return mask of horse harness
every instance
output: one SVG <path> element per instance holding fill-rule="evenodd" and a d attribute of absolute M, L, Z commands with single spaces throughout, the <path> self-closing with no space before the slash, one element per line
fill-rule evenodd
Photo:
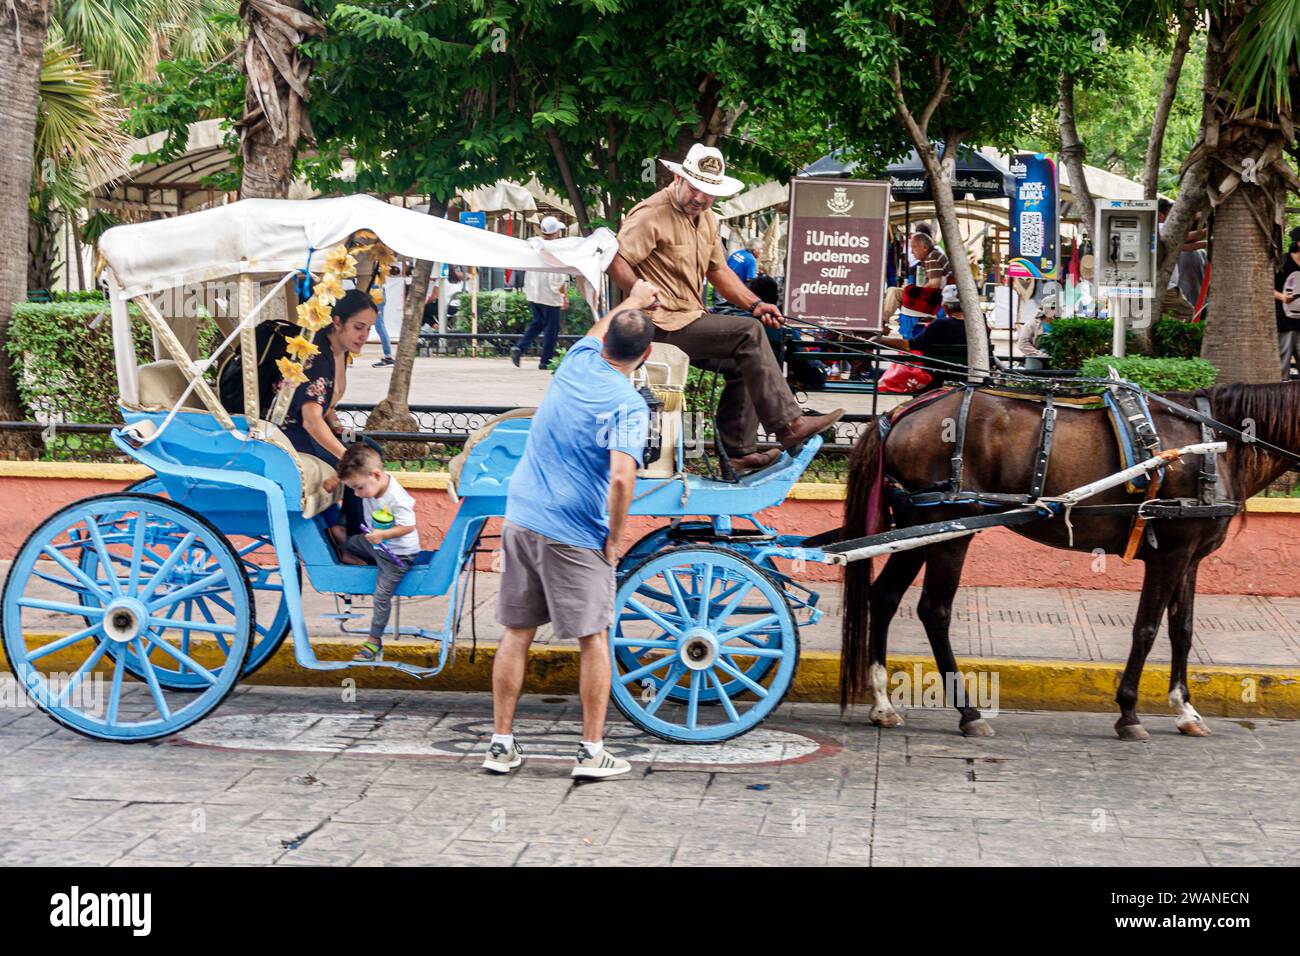
<path fill-rule="evenodd" d="M 911 493 L 886 474 L 894 507 L 909 508 L 949 505 L 968 505 L 1000 509 L 1016 508 L 1039 502 L 1044 493 L 1059 404 L 1090 407 L 1106 404 L 1125 466 L 1140 463 L 1161 452 L 1160 440 L 1146 398 L 1152 398 L 1200 426 L 1203 441 L 1213 441 L 1217 432 L 1226 432 L 1240 438 L 1244 434 L 1211 418 L 1211 405 L 1205 396 L 1196 396 L 1197 411 L 1117 381 L 1098 403 L 1095 396 L 1070 395 L 1058 399 L 1056 389 L 1030 390 L 1001 386 L 993 388 L 968 384 L 940 389 L 878 418 L 882 457 L 886 438 L 898 419 L 960 388 L 963 392 L 955 425 L 949 478 L 925 489 Z M 1030 486 L 1026 494 L 985 492 L 963 487 L 964 446 L 971 401 L 976 390 L 999 397 L 1042 402 L 1043 410 Z M 1156 539 L 1149 521 L 1158 519 L 1230 517 L 1242 511 L 1242 503 L 1229 499 L 1216 454 L 1203 455 L 1196 498 L 1157 498 L 1165 469 L 1161 468 L 1127 486 L 1131 493 L 1145 493 L 1141 502 L 1073 506 L 1071 512 L 1090 516 L 1123 515 L 1134 519 L 1123 558 L 1131 562 L 1143 537 L 1155 549 Z"/>

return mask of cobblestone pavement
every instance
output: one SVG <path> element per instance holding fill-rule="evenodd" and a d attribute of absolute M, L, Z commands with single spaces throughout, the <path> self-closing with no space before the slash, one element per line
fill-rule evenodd
<path fill-rule="evenodd" d="M 490 698 L 476 693 L 359 691 L 355 704 L 322 690 L 241 687 L 218 711 L 180 736 L 152 745 L 123 746 L 93 741 L 61 729 L 34 709 L 15 706 L 10 684 L 0 718 L 0 864 L 130 865 L 299 864 L 941 865 L 946 864 L 1224 865 L 1293 863 L 1300 832 L 1300 723 L 1215 720 L 1211 739 L 1181 738 L 1168 716 L 1148 717 L 1149 743 L 1123 743 L 1113 736 L 1109 714 L 1003 713 L 993 719 L 997 737 L 961 739 L 952 711 L 911 710 L 904 728 L 880 732 L 858 714 L 846 725 L 830 705 L 787 704 L 758 731 L 724 746 L 705 749 L 664 745 L 612 717 L 608 741 L 635 762 L 630 776 L 577 786 L 567 777 L 578 732 L 576 700 L 527 697 L 516 728 L 530 759 L 510 778 L 486 776 L 478 767 L 490 725 Z"/>

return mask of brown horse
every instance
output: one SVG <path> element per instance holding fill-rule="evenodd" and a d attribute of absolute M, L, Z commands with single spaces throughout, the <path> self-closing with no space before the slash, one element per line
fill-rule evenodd
<path fill-rule="evenodd" d="M 886 665 L 888 626 L 910 584 L 925 567 L 918 613 L 947 688 L 962 686 L 948 636 L 952 605 L 971 538 L 965 537 L 891 555 L 873 583 L 870 560 L 851 563 L 846 568 L 843 622 L 842 708 L 871 694 L 870 720 L 884 727 L 903 722 L 888 698 Z M 1140 675 L 1164 614 L 1168 614 L 1172 659 L 1169 699 L 1181 733 L 1203 737 L 1210 732 L 1191 702 L 1186 678 L 1199 562 L 1224 544 L 1230 517 L 1178 517 L 1150 521 L 1157 547 L 1144 536 L 1136 555 L 1146 566 L 1129 655 L 1116 696 L 1121 715 L 1115 726 L 1121 739 L 1147 739 L 1136 713 Z M 964 444 L 963 490 L 1022 495 L 1030 490 L 1043 414 L 1043 404 L 977 391 L 972 398 Z M 953 426 L 962 397 L 959 389 L 900 418 L 883 441 L 883 474 L 903 491 L 917 492 L 949 479 L 954 446 Z M 1300 384 L 1231 385 L 1165 396 L 1194 410 L 1196 394 L 1209 398 L 1212 418 L 1289 452 L 1300 448 Z M 1119 471 L 1123 466 L 1107 413 L 1059 405 L 1044 494 L 1057 495 Z M 883 440 L 873 426 L 855 446 L 850 463 L 843 538 L 850 539 L 889 528 L 890 497 L 878 488 Z M 1076 511 L 1071 518 L 1073 537 L 1060 516 L 1017 526 L 1015 533 L 1056 548 L 1123 554 L 1133 526 L 1131 515 L 1087 515 Z M 1244 502 L 1295 465 L 1288 459 L 1242 439 L 1221 434 L 1229 448 L 1219 459 L 1228 498 Z M 1164 449 L 1202 441 L 1201 426 L 1153 403 L 1150 409 Z M 1191 456 L 1167 467 L 1159 498 L 1197 498 L 1201 457 Z M 894 523 L 900 527 L 985 513 L 978 505 L 946 505 L 895 508 Z M 993 730 L 969 702 L 959 699 L 960 729 L 966 735 L 988 736 Z M 1142 499 L 1121 486 L 1089 499 L 1088 504 L 1134 502 Z"/>

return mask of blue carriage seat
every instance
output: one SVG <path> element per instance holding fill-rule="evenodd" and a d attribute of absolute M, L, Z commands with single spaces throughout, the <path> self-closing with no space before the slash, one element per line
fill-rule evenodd
<path fill-rule="evenodd" d="M 454 503 L 462 497 L 479 495 L 504 496 L 508 489 L 509 479 L 524 450 L 531 421 L 536 411 L 535 406 L 511 410 L 488 420 L 468 437 L 461 452 L 449 462 L 448 493 Z"/>
<path fill-rule="evenodd" d="M 328 493 L 323 486 L 326 480 L 336 475 L 334 468 L 319 458 L 299 452 L 278 427 L 267 421 L 255 420 L 253 424 L 260 427 L 262 441 L 252 442 L 242 453 L 250 453 L 258 459 L 265 474 L 287 485 L 289 469 L 285 467 L 284 455 L 297 475 L 301 494 L 300 504 L 303 517 L 314 517 L 342 499 L 342 487 Z M 188 384 L 184 374 L 174 360 L 160 360 L 141 366 L 138 371 L 138 402 L 123 405 L 128 412 L 167 413 L 176 405 Z M 218 464 L 228 461 L 233 447 L 238 445 L 238 440 L 220 428 L 199 398 L 191 391 L 169 429 L 178 428 L 177 442 L 185 441 L 186 432 L 193 441 L 194 431 L 212 432 L 211 453 Z M 132 428 L 146 437 L 161 421 L 138 421 Z M 231 467 L 247 467 L 245 463 L 236 460 Z M 187 458 L 194 452 L 186 442 Z M 168 433 L 164 433 L 163 444 L 167 444 Z M 196 459 L 193 464 L 203 464 Z"/>

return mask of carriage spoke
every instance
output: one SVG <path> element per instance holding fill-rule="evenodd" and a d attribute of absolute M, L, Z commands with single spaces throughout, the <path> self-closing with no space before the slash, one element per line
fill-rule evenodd
<path fill-rule="evenodd" d="M 614 638 L 613 643 L 615 647 L 627 647 L 645 649 L 671 649 L 678 647 L 678 642 L 670 639 L 653 639 L 627 638 Z"/>
<path fill-rule="evenodd" d="M 141 668 L 143 672 L 157 711 L 164 721 L 171 717 L 171 713 L 162 692 L 153 663 L 149 660 L 144 648 L 143 643 L 139 638 L 134 638 L 130 643 L 141 662 Z"/>
<path fill-rule="evenodd" d="M 699 610 L 697 623 L 701 626 L 707 626 L 708 620 L 708 611 L 713 583 L 713 573 L 714 569 L 712 564 L 705 564 L 703 581 L 699 592 L 700 600 Z"/>
<path fill-rule="evenodd" d="M 779 616 L 775 613 L 771 613 L 726 632 L 721 632 L 717 636 L 720 643 L 735 638 L 740 638 L 757 630 L 768 627 L 779 622 Z"/>
<path fill-rule="evenodd" d="M 696 730 L 697 722 L 700 687 L 703 677 L 703 673 L 697 670 L 691 673 L 686 723 L 687 729 Z"/>
<path fill-rule="evenodd" d="M 177 621 L 173 618 L 152 616 L 149 622 L 151 626 L 164 630 L 169 629 L 175 629 L 182 630 L 185 634 L 185 639 L 187 643 L 190 630 L 218 634 L 235 634 L 235 626 L 190 620 L 187 601 L 187 616 L 184 621 Z"/>
<path fill-rule="evenodd" d="M 721 669 L 743 684 L 761 699 L 766 698 L 769 693 L 766 689 L 735 667 L 723 657 L 719 656 L 714 663 L 716 667 Z"/>
<path fill-rule="evenodd" d="M 754 587 L 753 582 L 746 582 L 743 588 L 738 589 L 730 602 L 714 617 L 707 623 L 712 627 L 719 627 L 732 615 L 743 600 Z"/>
<path fill-rule="evenodd" d="M 786 652 L 778 648 L 772 648 L 764 646 L 747 647 L 725 646 L 719 646 L 719 654 L 729 657 L 735 656 L 778 659 L 784 657 Z"/>
<path fill-rule="evenodd" d="M 209 598 L 200 597 L 193 600 L 200 612 L 208 623 L 215 625 L 215 619 L 207 606 L 207 600 L 212 599 L 214 603 L 219 601 L 214 595 Z M 230 647 L 222 632 L 214 632 L 216 641 L 228 656 Z M 237 618 L 239 613 L 230 605 L 220 602 L 229 612 Z M 234 628 L 231 627 L 228 633 L 234 634 Z"/>
<path fill-rule="evenodd" d="M 682 672 L 686 668 L 678 661 L 671 657 L 667 659 L 675 662 L 657 695 L 645 708 L 647 714 L 653 716 L 666 699 L 680 677 Z"/>
<path fill-rule="evenodd" d="M 157 586 L 175 567 L 184 552 L 196 537 L 195 533 L 189 532 L 182 540 L 180 544 L 172 550 L 171 554 L 152 576 L 140 593 L 141 599 L 146 598 L 153 594 Z"/>
<path fill-rule="evenodd" d="M 105 604 L 110 600 L 106 592 L 101 589 L 98 584 L 56 549 L 50 548 L 47 544 L 42 551 L 67 571 L 79 582 Z M 80 590 L 72 582 L 41 574 L 42 578 L 53 582 L 63 584 L 73 590 Z"/>
<path fill-rule="evenodd" d="M 681 637 L 683 632 L 683 626 L 675 625 L 658 612 L 653 610 L 639 601 L 635 596 L 628 598 L 627 604 L 638 611 L 665 631 L 677 637 Z"/>
<path fill-rule="evenodd" d="M 120 653 L 116 658 L 111 687 L 109 694 L 108 706 L 105 718 L 106 722 L 111 725 L 117 722 L 117 715 L 121 697 L 123 678 L 126 670 L 125 663 L 126 653 Z"/>
<path fill-rule="evenodd" d="M 719 699 L 730 721 L 734 722 L 738 720 L 739 716 L 734 705 L 724 689 L 722 680 L 719 677 L 715 669 L 711 668 L 708 671 L 710 679 L 715 685 L 718 692 Z"/>
<path fill-rule="evenodd" d="M 101 629 L 103 623 L 100 622 L 51 642 L 29 653 L 26 658 L 29 663 L 39 659 L 85 639 Z"/>
<path fill-rule="evenodd" d="M 666 569 L 663 574 L 666 581 L 672 598 L 683 621 L 689 621 L 692 617 L 681 589 L 680 583 L 677 579 L 674 569 Z"/>
<path fill-rule="evenodd" d="M 105 608 L 85 605 L 76 605 L 34 598 L 22 597 L 17 600 L 17 605 L 34 609 L 58 612 L 84 617 L 98 617 L 102 619 L 105 613 Z"/>
<path fill-rule="evenodd" d="M 148 603 L 147 608 L 151 613 L 167 607 L 181 600 L 193 597 L 210 586 L 217 581 L 225 578 L 224 571 L 219 570 L 195 582 L 154 601 Z"/>
<path fill-rule="evenodd" d="M 128 581 L 128 594 L 137 595 L 140 581 L 141 565 L 143 558 L 145 528 L 147 521 L 143 513 L 137 512 L 134 528 L 134 536 Z"/>
<path fill-rule="evenodd" d="M 64 706 L 68 698 L 84 678 L 86 674 L 98 664 L 108 650 L 109 642 L 100 642 L 68 681 L 54 702 L 55 708 Z"/>
<path fill-rule="evenodd" d="M 619 676 L 620 682 L 625 685 L 638 681 L 648 676 L 657 670 L 677 659 L 674 655 L 665 655 L 655 659 L 639 668 Z"/>
<path fill-rule="evenodd" d="M 146 636 L 148 641 L 156 647 L 176 660 L 180 663 L 189 667 L 197 674 L 210 684 L 215 684 L 218 677 L 205 668 L 188 655 L 173 647 L 152 631 L 147 631 Z"/>
<path fill-rule="evenodd" d="M 95 548 L 105 569 L 105 576 L 113 596 L 121 596 L 123 594 L 120 580 L 113 570 L 113 557 L 107 548 L 97 522 L 91 518 L 87 518 L 85 523 Z"/>

